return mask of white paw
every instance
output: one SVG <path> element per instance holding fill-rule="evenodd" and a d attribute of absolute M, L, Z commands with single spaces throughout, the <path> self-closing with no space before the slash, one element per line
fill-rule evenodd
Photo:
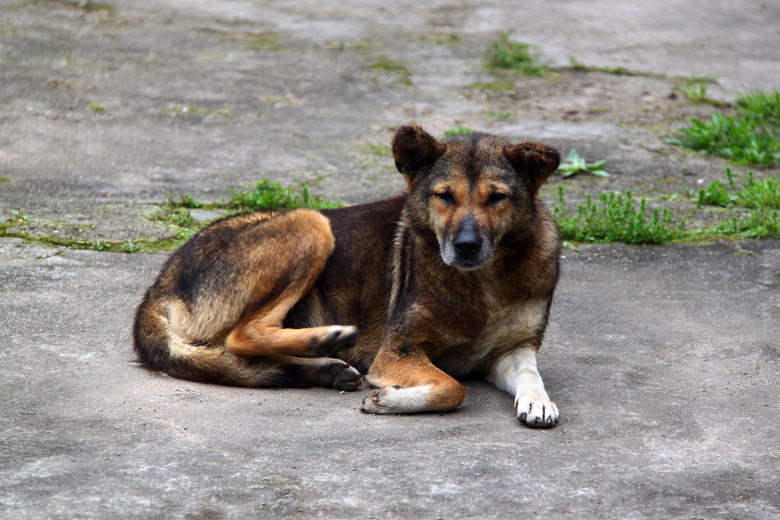
<path fill-rule="evenodd" d="M 386 414 L 411 413 L 425 411 L 428 406 L 430 385 L 421 386 L 405 387 L 396 385 L 392 386 L 380 388 L 369 393 L 363 398 L 360 410 L 365 413 L 380 414 Z"/>
<path fill-rule="evenodd" d="M 547 397 L 537 393 L 526 392 L 515 399 L 515 406 L 517 410 L 517 416 L 519 421 L 524 424 L 531 427 L 548 428 L 557 424 L 559 419 L 559 412 L 557 406 Z"/>

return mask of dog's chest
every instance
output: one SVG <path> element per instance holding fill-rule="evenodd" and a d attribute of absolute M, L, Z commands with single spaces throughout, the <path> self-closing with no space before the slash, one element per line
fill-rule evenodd
<path fill-rule="evenodd" d="M 514 349 L 519 347 L 534 339 L 546 324 L 547 302 L 544 298 L 535 298 L 518 301 L 509 304 L 501 302 L 495 294 L 488 292 L 480 303 L 486 314 L 481 321 L 482 325 L 476 323 L 470 324 L 466 318 L 460 331 L 447 338 L 451 347 L 435 360 L 435 364 L 444 371 L 456 377 L 486 370 L 492 362 Z"/>

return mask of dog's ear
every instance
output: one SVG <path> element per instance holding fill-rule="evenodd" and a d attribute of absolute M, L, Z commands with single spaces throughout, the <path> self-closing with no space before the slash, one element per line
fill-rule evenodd
<path fill-rule="evenodd" d="M 396 132 L 392 141 L 392 151 L 396 167 L 404 176 L 411 187 L 419 172 L 431 167 L 444 152 L 445 146 L 439 142 L 415 123 L 411 123 L 400 127 Z"/>
<path fill-rule="evenodd" d="M 504 154 L 517 172 L 525 178 L 529 188 L 535 196 L 548 177 L 557 169 L 560 163 L 560 156 L 557 150 L 535 142 L 526 142 L 504 147 Z"/>

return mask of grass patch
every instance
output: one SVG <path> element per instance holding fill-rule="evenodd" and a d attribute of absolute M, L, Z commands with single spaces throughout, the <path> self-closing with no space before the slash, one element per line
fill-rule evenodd
<path fill-rule="evenodd" d="M 763 180 L 757 180 L 752 171 L 748 172 L 745 179 L 738 179 L 732 174 L 731 170 L 727 168 L 725 173 L 726 177 L 726 184 L 719 181 L 713 182 L 706 188 L 700 190 L 697 199 L 697 206 L 736 207 L 748 208 L 750 212 L 745 216 L 731 218 L 717 225 L 711 232 L 726 234 L 735 234 L 751 238 L 763 238 L 767 237 L 780 238 L 780 180 L 770 177 Z M 742 186 L 736 185 L 738 180 Z"/>
<path fill-rule="evenodd" d="M 11 183 L 11 182 L 10 178 L 6 177 L 0 177 L 0 184 L 4 184 Z"/>
<path fill-rule="evenodd" d="M 638 207 L 629 189 L 624 198 L 623 194 L 611 192 L 598 195 L 597 203 L 593 201 L 591 195 L 587 195 L 585 203 L 578 205 L 575 214 L 570 214 L 563 193 L 563 186 L 558 186 L 559 199 L 552 212 L 559 227 L 563 239 L 581 242 L 623 242 L 629 244 L 660 244 L 681 238 L 684 221 L 676 225 L 672 225 L 672 212 L 667 208 L 656 208 L 648 214 L 645 198 L 640 198 Z"/>
<path fill-rule="evenodd" d="M 704 103 L 719 107 L 726 107 L 730 106 L 728 103 L 710 98 L 707 91 L 707 84 L 712 84 L 717 82 L 711 77 L 704 77 L 691 75 L 679 84 L 675 86 L 673 90 L 679 93 L 691 102 L 698 103 Z"/>
<path fill-rule="evenodd" d="M 272 31 L 244 31 L 242 32 L 229 32 L 221 33 L 221 39 L 227 41 L 245 46 L 255 51 L 277 51 L 281 49 L 280 40 L 280 36 L 276 33 Z"/>
<path fill-rule="evenodd" d="M 256 184 L 254 190 L 240 191 L 232 190 L 232 196 L 227 204 L 227 208 L 243 211 L 253 211 L 271 209 L 302 208 L 318 209 L 330 209 L 344 206 L 339 200 L 329 201 L 320 196 L 310 196 L 307 186 L 303 186 L 300 191 L 291 188 L 285 188 L 279 183 L 266 180 Z"/>
<path fill-rule="evenodd" d="M 664 77 L 663 75 L 654 73 L 646 72 L 633 71 L 620 66 L 606 66 L 598 67 L 586 65 L 573 56 L 569 56 L 568 59 L 570 63 L 569 70 L 583 72 L 598 72 L 615 75 L 630 76 Z"/>
<path fill-rule="evenodd" d="M 392 153 L 390 147 L 384 144 L 380 144 L 366 143 L 363 147 L 364 150 L 371 155 L 378 157 L 392 157 Z"/>
<path fill-rule="evenodd" d="M 473 134 L 474 130 L 468 127 L 464 126 L 458 126 L 452 129 L 445 130 L 443 134 L 446 139 L 451 137 L 468 135 Z"/>
<path fill-rule="evenodd" d="M 102 112 L 104 111 L 104 107 L 99 103 L 90 103 L 89 106 L 90 109 L 96 112 Z"/>
<path fill-rule="evenodd" d="M 406 85 L 411 85 L 411 74 L 407 67 L 402 62 L 391 59 L 382 54 L 375 55 L 375 60 L 371 67 L 372 70 L 393 73 L 400 73 L 399 83 Z"/>
<path fill-rule="evenodd" d="M 529 44 L 511 41 L 508 36 L 512 33 L 508 32 L 500 32 L 499 39 L 491 43 L 491 48 L 486 55 L 486 65 L 488 69 L 505 69 L 518 71 L 530 76 L 542 76 L 547 73 L 548 68 L 546 64 L 541 61 L 534 47 Z"/>
<path fill-rule="evenodd" d="M 735 99 L 736 115 L 728 116 L 721 113 L 713 114 L 708 122 L 692 119 L 690 126 L 679 129 L 677 136 L 666 140 L 668 143 L 687 148 L 700 153 L 723 157 L 736 164 L 753 164 L 772 165 L 780 163 L 780 93 L 773 91 L 768 93 L 755 91 Z"/>
<path fill-rule="evenodd" d="M 601 177 L 608 177 L 610 174 L 603 168 L 607 160 L 602 160 L 592 163 L 587 163 L 584 158 L 580 158 L 575 148 L 570 151 L 568 159 L 569 162 L 561 164 L 558 169 L 558 172 L 565 178 L 573 176 L 581 173 Z"/>
<path fill-rule="evenodd" d="M 780 209 L 780 180 L 770 177 L 763 180 L 757 180 L 752 171 L 748 172 L 745 179 L 736 179 L 728 167 L 725 172 L 727 184 L 717 181 L 712 183 L 706 188 L 700 190 L 698 194 L 697 205 L 701 206 L 705 205 L 723 207 L 740 206 L 752 209 Z M 741 182 L 741 187 L 737 186 L 737 180 Z"/>
<path fill-rule="evenodd" d="M 484 114 L 488 117 L 499 121 L 503 121 L 508 119 L 511 117 L 511 113 L 507 111 L 505 112 L 498 112 L 491 110 L 489 110 Z"/>
<path fill-rule="evenodd" d="M 516 81 L 508 79 L 498 79 L 487 82 L 477 82 L 468 85 L 468 88 L 478 90 L 490 90 L 498 92 L 505 92 L 514 90 Z"/>

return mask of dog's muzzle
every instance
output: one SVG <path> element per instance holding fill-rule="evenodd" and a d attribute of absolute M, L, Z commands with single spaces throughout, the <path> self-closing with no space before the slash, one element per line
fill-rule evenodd
<path fill-rule="evenodd" d="M 493 255 L 493 245 L 490 239 L 481 237 L 478 231 L 476 220 L 472 215 L 467 215 L 462 221 L 460 231 L 444 238 L 444 242 L 441 246 L 441 255 L 444 262 L 448 265 L 465 270 L 470 270 L 478 268 L 491 260 Z"/>

